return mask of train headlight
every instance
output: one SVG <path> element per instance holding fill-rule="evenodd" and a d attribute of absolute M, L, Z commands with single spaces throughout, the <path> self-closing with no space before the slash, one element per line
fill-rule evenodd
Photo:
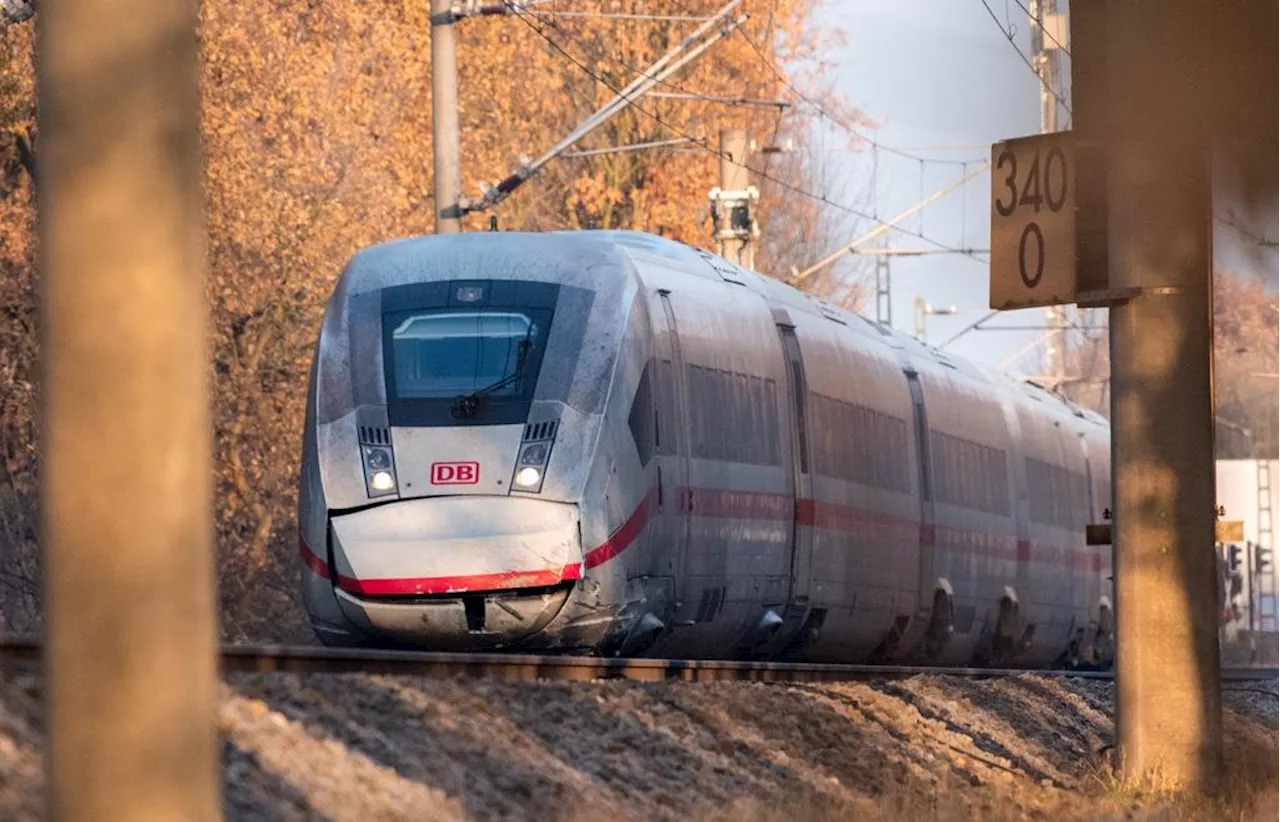
<path fill-rule="evenodd" d="M 533 494 L 541 493 L 544 480 L 559 423 L 555 420 L 546 420 L 527 424 L 517 458 L 514 473 L 511 480 L 511 490 Z"/>
<path fill-rule="evenodd" d="M 546 442 L 540 442 L 528 445 L 522 450 L 519 461 L 522 466 L 540 466 L 546 463 L 549 451 L 550 444 Z"/>
<path fill-rule="evenodd" d="M 397 484 L 392 453 L 389 448 L 365 446 L 361 449 L 368 493 L 370 497 L 378 497 L 394 493 L 397 489 Z"/>
<path fill-rule="evenodd" d="M 515 485 L 519 488 L 531 489 L 539 486 L 542 478 L 541 471 L 537 467 L 527 466 L 522 468 L 516 473 L 515 480 Z"/>

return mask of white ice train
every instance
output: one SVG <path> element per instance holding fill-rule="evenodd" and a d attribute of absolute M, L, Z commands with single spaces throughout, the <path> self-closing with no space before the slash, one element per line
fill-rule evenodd
<path fill-rule="evenodd" d="M 628 232 L 488 233 L 391 241 L 359 252 L 347 266 L 327 309 L 309 382 L 299 507 L 303 599 L 317 634 L 325 644 L 819 661 L 927 660 L 940 664 L 995 663 L 1026 666 L 1109 661 L 1112 633 L 1110 548 L 1086 546 L 1085 529 L 1111 502 L 1107 422 L 1041 389 L 974 365 L 702 251 L 647 234 Z"/>

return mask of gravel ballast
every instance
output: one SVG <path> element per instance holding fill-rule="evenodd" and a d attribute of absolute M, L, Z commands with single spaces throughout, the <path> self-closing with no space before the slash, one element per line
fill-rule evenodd
<path fill-rule="evenodd" d="M 518 683 L 358 675 L 231 675 L 222 688 L 219 721 L 223 739 L 225 816 L 237 820 L 606 820 L 763 820 L 915 818 L 950 819 L 1119 819 L 1153 812 L 1155 801 L 1117 788 L 1107 774 L 1113 736 L 1111 683 L 1086 680 L 1061 680 L 1031 675 L 983 681 L 941 676 L 837 685 L 725 683 Z M 0 672 L 0 820 L 40 820 L 43 795 L 41 684 L 36 675 Z M 1275 819 L 1276 696 L 1233 689 L 1224 694 L 1228 759 L 1233 769 L 1270 774 L 1259 797 Z M 1274 693 L 1274 682 L 1246 687 Z"/>

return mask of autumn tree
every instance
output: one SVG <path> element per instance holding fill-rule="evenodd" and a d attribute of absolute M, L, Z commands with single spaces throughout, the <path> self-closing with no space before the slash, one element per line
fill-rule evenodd
<path fill-rule="evenodd" d="M 1214 390 L 1216 422 L 1216 453 L 1219 459 L 1257 458 L 1276 458 L 1280 452 L 1277 380 L 1280 318 L 1276 292 L 1268 289 L 1258 278 L 1220 273 L 1214 282 Z"/>
<path fill-rule="evenodd" d="M 38 623 L 40 586 L 36 527 L 38 487 L 37 422 L 33 414 L 36 401 L 36 373 L 39 335 L 35 276 L 35 208 L 33 178 L 34 102 L 33 30 L 29 24 L 0 31 L 0 147 L 0 632 L 29 630 Z"/>
<path fill-rule="evenodd" d="M 225 0 L 203 0 L 200 19 L 212 376 L 216 445 L 216 514 L 224 633 L 230 638 L 308 639 L 295 598 L 296 525 L 293 520 L 307 369 L 325 304 L 344 262 L 364 245 L 432 230 L 430 32 L 427 2 L 274 0 L 265 6 Z M 589 135 L 579 147 L 606 147 L 682 137 L 694 139 L 679 148 L 557 160 L 497 209 L 503 229 L 634 228 L 710 247 L 705 195 L 716 179 L 715 135 L 720 128 L 744 127 L 761 143 L 788 139 L 803 147 L 816 115 L 859 126 L 858 113 L 803 73 L 836 34 L 811 23 L 814 0 L 746 0 L 750 21 L 669 82 L 665 90 L 734 97 L 785 97 L 801 104 L 785 112 L 690 99 L 646 98 Z M 535 154 L 549 147 L 688 32 L 696 22 L 568 16 L 543 3 L 518 16 L 470 18 L 457 24 L 463 188 L 474 197 L 481 182 L 507 177 L 522 152 Z M 37 627 L 39 586 L 35 511 L 38 458 L 34 372 L 38 351 L 32 163 L 40 156 L 35 130 L 31 24 L 0 33 L 0 460 L 0 630 Z M 766 272 L 802 267 L 852 233 L 848 215 L 808 196 L 822 187 L 820 163 L 802 151 L 769 159 L 753 157 L 766 235 L 759 257 Z M 687 3 L 623 0 L 607 4 L 608 12 L 672 15 L 711 14 L 713 4 L 693 11 Z M 812 284 L 839 298 L 855 299 L 830 273 Z M 582 2 L 575 10 L 605 10 Z M 805 89 L 806 103 L 788 85 Z"/>
<path fill-rule="evenodd" d="M 1215 274 L 1213 286 L 1214 348 L 1215 451 L 1218 459 L 1275 458 L 1280 450 L 1277 433 L 1278 424 L 1277 364 L 1279 344 L 1277 294 L 1256 277 L 1220 271 Z M 1105 324 L 1096 322 L 1076 340 L 1068 353 L 1067 374 L 1076 381 L 1065 384 L 1063 394 L 1081 404 L 1109 415 L 1109 387 L 1110 359 Z M 1103 312 L 1090 312 L 1098 322 L 1106 316 Z"/>

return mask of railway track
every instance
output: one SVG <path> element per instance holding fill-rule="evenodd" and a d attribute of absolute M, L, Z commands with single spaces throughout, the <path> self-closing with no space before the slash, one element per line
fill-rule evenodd
<path fill-rule="evenodd" d="M 580 681 L 623 679 L 638 681 L 680 681 L 831 682 L 903 678 L 920 675 L 941 675 L 974 678 L 997 678 L 1029 673 L 1047 676 L 1110 680 L 1112 671 L 1082 670 L 1040 670 L 977 668 L 952 668 L 905 665 L 878 665 L 641 659 L 487 653 L 450 653 L 341 649 L 312 646 L 254 645 L 224 645 L 221 650 L 221 666 L 224 673 L 278 672 L 335 674 L 364 673 L 444 677 L 464 676 L 523 681 L 547 680 Z M 0 640 L 0 666 L 34 667 L 41 665 L 41 643 L 33 640 Z M 1277 680 L 1278 668 L 1223 668 L 1223 682 Z"/>

